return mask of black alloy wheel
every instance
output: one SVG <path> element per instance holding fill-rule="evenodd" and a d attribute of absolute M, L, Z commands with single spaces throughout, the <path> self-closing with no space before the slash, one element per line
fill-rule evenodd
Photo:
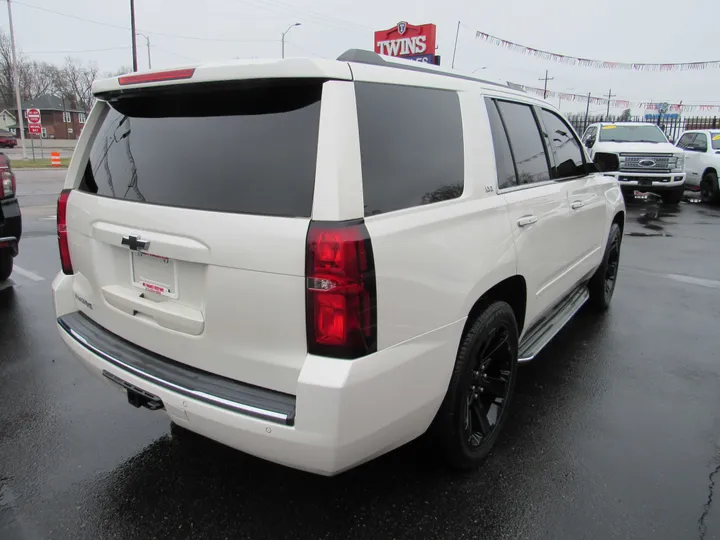
<path fill-rule="evenodd" d="M 492 435 L 503 417 L 511 386 L 513 354 L 509 342 L 510 330 L 507 324 L 499 324 L 489 334 L 482 344 L 472 369 L 472 375 L 466 393 L 465 409 L 461 419 L 466 441 L 471 450 L 475 450 Z"/>
<path fill-rule="evenodd" d="M 604 289 L 605 301 L 609 304 L 612 298 L 616 284 L 619 266 L 620 250 L 620 235 L 616 235 L 612 237 L 610 245 L 608 247 L 608 253 L 604 281 Z"/>
<path fill-rule="evenodd" d="M 503 301 L 489 302 L 483 311 L 469 320 L 460 344 L 446 395 L 428 432 L 428 437 L 434 448 L 441 451 L 446 462 L 454 468 L 467 469 L 479 466 L 492 449 L 507 419 L 513 396 L 517 372 L 518 338 L 518 328 L 514 313 L 510 305 Z"/>

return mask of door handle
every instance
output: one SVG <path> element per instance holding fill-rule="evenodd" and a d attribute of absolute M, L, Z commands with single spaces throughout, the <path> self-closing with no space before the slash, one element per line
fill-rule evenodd
<path fill-rule="evenodd" d="M 518 219 L 517 223 L 519 227 L 523 227 L 531 225 L 537 222 L 538 220 L 537 216 L 531 215 L 527 215 L 529 216 L 524 216 Z"/>
<path fill-rule="evenodd" d="M 571 208 L 574 209 L 579 209 L 583 207 L 585 203 L 582 201 L 575 201 L 571 204 Z"/>

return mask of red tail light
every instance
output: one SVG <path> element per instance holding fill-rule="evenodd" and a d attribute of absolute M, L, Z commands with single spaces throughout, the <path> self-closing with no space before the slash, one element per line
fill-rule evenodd
<path fill-rule="evenodd" d="M 119 77 L 118 81 L 120 85 L 127 85 L 145 83 L 187 79 L 192 78 L 195 70 L 194 68 L 156 72 L 136 75 L 128 75 Z"/>
<path fill-rule="evenodd" d="M 69 275 L 74 274 L 73 270 L 67 233 L 67 205 L 70 194 L 72 190 L 63 190 L 60 194 L 57 205 L 57 231 L 61 265 L 63 273 Z"/>
<path fill-rule="evenodd" d="M 16 192 L 16 182 L 15 175 L 10 171 L 6 170 L 1 173 L 0 186 L 0 198 L 6 198 L 14 196 Z"/>
<path fill-rule="evenodd" d="M 308 352 L 317 355 L 351 359 L 371 354 L 377 350 L 376 295 L 375 271 L 371 241 L 363 221 L 338 223 L 313 222 L 308 231 L 306 262 L 307 290 L 307 322 Z"/>

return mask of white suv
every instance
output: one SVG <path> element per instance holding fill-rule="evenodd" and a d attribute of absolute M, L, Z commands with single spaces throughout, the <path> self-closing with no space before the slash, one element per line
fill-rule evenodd
<path fill-rule="evenodd" d="M 684 132 L 678 141 L 677 146 L 685 151 L 685 166 L 687 174 L 687 187 L 700 189 L 702 201 L 706 203 L 720 203 L 720 187 L 718 176 L 720 169 L 720 130 L 693 130 Z"/>
<path fill-rule="evenodd" d="M 660 195 L 664 203 L 675 204 L 681 202 L 685 189 L 684 154 L 673 145 L 657 125 L 649 123 L 619 123 L 599 123 L 588 126 L 583 136 L 583 141 L 593 159 L 603 170 L 612 170 L 624 192 L 628 196 L 633 195 L 635 190 L 653 193 Z"/>
<path fill-rule="evenodd" d="M 531 360 L 587 300 L 602 310 L 608 307 L 615 285 L 625 212 L 617 180 L 597 172 L 570 126 L 550 104 L 503 86 L 361 51 L 350 51 L 335 61 L 300 59 L 241 62 L 125 76 L 94 83 L 97 102 L 84 129 L 58 203 L 58 231 L 62 268 L 52 287 L 62 340 L 91 372 L 125 393 L 130 404 L 166 411 L 173 423 L 264 459 L 321 474 L 335 474 L 384 453 L 430 431 L 449 462 L 462 468 L 478 464 L 491 448 L 506 417 L 520 361 Z"/>

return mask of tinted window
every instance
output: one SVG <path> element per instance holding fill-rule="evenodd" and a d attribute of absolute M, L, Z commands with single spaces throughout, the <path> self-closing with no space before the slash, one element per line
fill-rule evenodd
<path fill-rule="evenodd" d="M 585 174 L 583 152 L 572 130 L 560 117 L 553 113 L 546 110 L 542 109 L 540 113 L 543 126 L 546 131 L 545 135 L 549 141 L 554 157 L 554 166 L 551 172 L 551 176 L 558 179 L 581 176 Z"/>
<path fill-rule="evenodd" d="M 369 83 L 356 83 L 356 94 L 361 154 L 365 215 L 373 215 L 400 209 L 457 198 L 462 194 L 464 185 L 464 157 L 461 114 L 457 92 L 441 90 Z"/>
<path fill-rule="evenodd" d="M 682 148 L 686 148 L 689 146 L 688 145 L 692 144 L 695 139 L 696 135 L 695 133 L 686 133 L 681 137 L 677 144 L 678 147 Z"/>
<path fill-rule="evenodd" d="M 297 83 L 276 83 L 209 90 L 207 86 L 154 92 L 111 100 L 91 148 L 90 157 L 80 189 L 103 196 L 146 203 L 216 211 L 283 216 L 310 217 L 312 207 L 322 85 L 319 80 Z"/>
<path fill-rule="evenodd" d="M 516 173 L 506 133 L 499 115 L 494 100 L 486 100 L 493 142 L 497 172 L 498 180 L 498 187 L 501 189 L 516 185 Z"/>
<path fill-rule="evenodd" d="M 703 133 L 698 133 L 696 138 L 693 143 L 698 149 L 703 151 L 707 151 L 708 142 L 707 139 L 707 135 Z"/>
<path fill-rule="evenodd" d="M 586 132 L 583 138 L 583 142 L 587 143 L 588 141 L 593 140 L 594 140 L 596 135 L 597 129 L 596 127 L 589 127 Z"/>
<path fill-rule="evenodd" d="M 498 106 L 508 134 L 517 170 L 519 184 L 526 184 L 546 181 L 550 179 L 547 157 L 541 136 L 531 107 L 522 104 L 499 101 Z"/>

